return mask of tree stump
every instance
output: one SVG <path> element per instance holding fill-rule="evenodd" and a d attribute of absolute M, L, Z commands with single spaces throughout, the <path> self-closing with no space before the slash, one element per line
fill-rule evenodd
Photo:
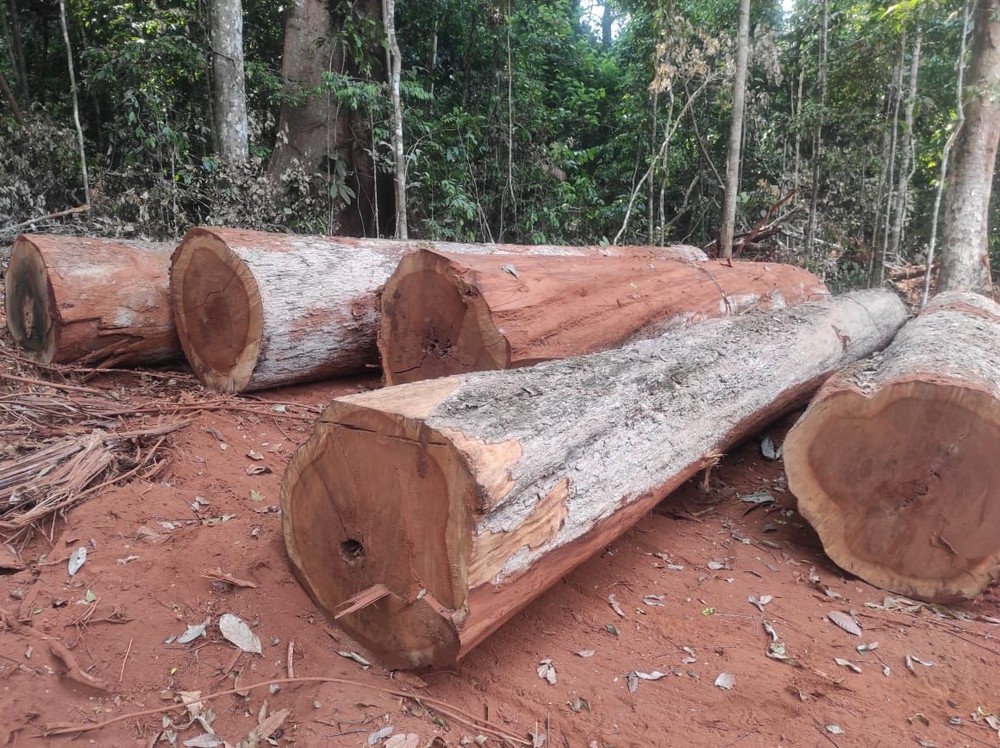
<path fill-rule="evenodd" d="M 607 349 L 639 335 L 653 337 L 670 327 L 678 328 L 712 317 L 734 315 L 753 309 L 769 309 L 830 296 L 821 280 L 802 268 L 774 263 L 735 262 L 732 266 L 718 262 L 691 263 L 670 259 L 590 257 L 530 257 L 457 255 L 422 249 L 403 258 L 382 293 L 379 347 L 386 384 L 398 384 L 471 371 L 512 368 Z"/>
<path fill-rule="evenodd" d="M 888 349 L 835 375 L 825 385 L 785 439 L 784 456 L 790 489 L 798 499 L 800 511 L 816 530 L 828 555 L 840 567 L 879 587 L 923 600 L 945 603 L 974 597 L 1000 575 L 1000 472 L 995 461 L 1000 439 L 1000 305 L 972 293 L 945 293 L 933 299 L 918 317 L 906 325 Z"/>
<path fill-rule="evenodd" d="M 889 291 L 870 291 L 784 310 L 710 321 L 688 328 L 683 335 L 667 335 L 608 351 L 514 370 L 479 372 L 396 386 L 332 401 L 310 438 L 294 455 L 284 477 L 281 499 L 284 540 L 294 571 L 321 609 L 389 667 L 449 666 L 555 582 L 628 529 L 678 485 L 717 460 L 721 453 L 803 402 L 835 370 L 886 345 L 907 316 L 901 302 Z"/>
<path fill-rule="evenodd" d="M 509 245 L 457 244 L 289 235 L 201 227 L 190 230 L 175 252 L 171 263 L 171 297 L 181 345 L 198 378 L 209 388 L 236 393 L 356 373 L 378 367 L 377 331 L 378 327 L 377 294 L 405 254 L 426 246 L 462 253 L 572 254 L 694 258 L 701 262 L 704 254 L 692 247 L 521 247 Z"/>
<path fill-rule="evenodd" d="M 171 245 L 57 235 L 21 234 L 14 243 L 5 280 L 7 324 L 14 341 L 41 363 L 79 363 L 105 366 L 160 363 L 180 357 L 181 352 L 170 310 L 168 285 Z"/>

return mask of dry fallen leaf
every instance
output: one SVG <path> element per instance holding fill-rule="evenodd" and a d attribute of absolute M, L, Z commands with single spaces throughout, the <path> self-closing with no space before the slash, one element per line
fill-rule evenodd
<path fill-rule="evenodd" d="M 225 639 L 235 645 L 244 652 L 262 655 L 261 643 L 257 636 L 251 631 L 249 626 L 240 618 L 227 612 L 221 616 L 218 623 L 219 629 Z"/>
<path fill-rule="evenodd" d="M 608 602 L 613 611 L 620 617 L 625 618 L 625 614 L 619 604 L 614 594 L 610 594 L 608 598 Z"/>
<path fill-rule="evenodd" d="M 733 688 L 735 684 L 735 678 L 731 673 L 723 672 L 718 675 L 714 682 L 715 686 L 723 690 L 729 690 Z"/>
<path fill-rule="evenodd" d="M 557 677 L 556 670 L 551 659 L 545 659 L 540 662 L 537 671 L 538 677 L 546 681 L 551 685 L 555 685 L 557 681 Z"/>
<path fill-rule="evenodd" d="M 829 612 L 827 616 L 830 621 L 848 633 L 859 637 L 862 636 L 862 630 L 853 617 L 848 614 L 841 611 L 834 610 Z"/>
<path fill-rule="evenodd" d="M 861 668 L 852 662 L 848 660 L 841 658 L 834 658 L 835 662 L 839 665 L 847 668 L 858 674 L 862 673 Z"/>
<path fill-rule="evenodd" d="M 591 650 L 578 650 L 573 653 L 582 658 L 589 658 L 595 655 L 595 650 Z"/>
<path fill-rule="evenodd" d="M 420 743 L 420 739 L 419 735 L 412 733 L 406 734 L 399 734 L 391 736 L 384 744 L 384 748 L 419 748 Z"/>

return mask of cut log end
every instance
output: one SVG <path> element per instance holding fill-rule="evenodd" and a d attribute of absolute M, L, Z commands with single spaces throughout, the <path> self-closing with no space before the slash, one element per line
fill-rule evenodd
<path fill-rule="evenodd" d="M 11 256 L 5 279 L 5 303 L 8 328 L 15 342 L 26 350 L 31 357 L 43 363 L 52 363 L 57 350 L 58 318 L 57 306 L 44 261 L 38 249 L 20 236 L 12 248 Z"/>
<path fill-rule="evenodd" d="M 249 268 L 227 245 L 211 232 L 192 230 L 175 254 L 172 266 L 171 293 L 176 325 L 184 353 L 201 380 L 209 387 L 225 392 L 239 392 L 246 388 L 252 376 L 260 353 L 263 319 L 260 291 Z"/>
<path fill-rule="evenodd" d="M 893 383 L 870 398 L 848 389 L 825 401 L 813 417 L 798 424 L 784 445 L 790 484 L 797 495 L 811 498 L 799 508 L 821 536 L 826 552 L 839 566 L 881 587 L 921 599 L 942 602 L 974 597 L 991 581 L 1000 560 L 996 529 L 1000 524 L 1000 504 L 994 500 L 995 486 L 1000 484 L 1000 465 L 990 453 L 1000 439 L 1000 411 L 989 394 L 957 385 L 916 381 Z"/>
<path fill-rule="evenodd" d="M 454 663 L 461 647 L 458 628 L 466 610 L 465 573 L 469 552 L 466 514 L 472 483 L 455 448 L 412 420 L 335 401 L 324 416 L 312 440 L 297 452 L 286 472 L 282 491 L 283 535 L 294 571 L 322 609 L 336 619 L 336 623 L 390 668 L 440 667 Z M 393 454 L 392 470 L 369 458 L 382 450 Z M 377 584 L 386 587 L 376 595 L 370 592 Z"/>
<path fill-rule="evenodd" d="M 448 258 L 434 252 L 417 252 L 404 258 L 384 289 L 382 299 L 382 323 L 379 341 L 386 383 L 392 385 L 472 371 L 502 369 L 510 367 L 510 346 L 492 321 L 488 306 L 475 288 L 462 282 L 461 275 L 450 269 L 452 264 Z M 421 305 L 396 302 L 420 298 Z"/>

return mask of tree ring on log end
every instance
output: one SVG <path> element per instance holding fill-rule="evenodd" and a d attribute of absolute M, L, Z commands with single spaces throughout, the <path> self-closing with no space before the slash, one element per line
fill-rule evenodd
<path fill-rule="evenodd" d="M 487 304 L 474 288 L 461 282 L 460 273 L 448 272 L 449 260 L 437 254 L 413 253 L 405 256 L 384 290 L 380 346 L 387 355 L 383 356 L 386 384 L 396 384 L 475 371 L 509 368 L 510 345 L 492 321 Z M 410 318 L 408 311 L 421 309 L 421 318 Z M 418 305 L 407 302 L 417 298 L 426 301 Z"/>
<path fill-rule="evenodd" d="M 846 388 L 813 405 L 816 410 L 797 424 L 789 434 L 785 444 L 786 466 L 791 491 L 799 498 L 799 510 L 818 532 L 827 553 L 838 565 L 873 584 L 920 599 L 948 602 L 974 597 L 998 570 L 1000 554 L 1000 503 L 994 499 L 1000 479 L 1000 465 L 991 451 L 1000 440 L 1000 411 L 989 393 L 938 378 L 933 381 L 895 381 L 870 397 Z"/>
<path fill-rule="evenodd" d="M 35 359 L 44 363 L 52 363 L 57 349 L 59 329 L 58 309 L 42 255 L 27 237 L 20 236 L 13 246 L 5 280 L 5 307 L 9 330 L 15 342 L 27 350 Z"/>
<path fill-rule="evenodd" d="M 171 272 L 171 291 L 176 324 L 184 353 L 200 378 L 206 385 L 224 392 L 239 392 L 246 388 L 252 376 L 260 354 L 263 325 L 263 309 L 259 287 L 246 263 L 223 242 L 208 231 L 193 229 L 176 251 Z"/>
<path fill-rule="evenodd" d="M 454 664 L 460 649 L 460 627 L 467 613 L 467 572 L 471 550 L 469 515 L 473 482 L 462 457 L 450 443 L 428 428 L 404 417 L 397 420 L 367 409 L 354 408 L 342 400 L 333 403 L 316 427 L 314 434 L 293 456 L 283 480 L 281 499 L 284 542 L 295 573 L 320 608 L 353 638 L 370 650 L 388 667 L 413 668 Z M 362 603 L 354 603 L 381 584 L 385 589 Z M 374 453 L 392 455 L 388 463 L 371 461 Z"/>

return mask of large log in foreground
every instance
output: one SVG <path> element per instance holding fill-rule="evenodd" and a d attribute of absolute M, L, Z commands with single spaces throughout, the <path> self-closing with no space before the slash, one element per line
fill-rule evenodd
<path fill-rule="evenodd" d="M 756 309 L 767 309 L 830 297 L 822 281 L 800 267 L 771 263 L 737 262 L 732 265 L 716 262 L 693 263 L 667 259 L 591 257 L 528 257 L 455 255 L 423 249 L 404 257 L 386 284 L 382 296 L 379 347 L 386 383 L 397 384 L 472 371 L 510 368 L 607 349 L 637 336 L 654 337 L 667 328 Z"/>
<path fill-rule="evenodd" d="M 885 346 L 906 317 L 902 303 L 890 292 L 872 291 L 777 311 L 706 322 L 687 329 L 683 335 L 639 341 L 619 349 L 513 370 L 480 372 L 396 386 L 332 401 L 310 438 L 294 455 L 284 477 L 281 499 L 284 540 L 294 571 L 321 609 L 390 667 L 445 666 L 462 656 L 548 587 L 624 532 L 673 489 L 717 459 L 718 455 L 807 398 L 833 370 Z"/>
<path fill-rule="evenodd" d="M 158 363 L 180 357 L 181 351 L 171 314 L 168 291 L 169 267 L 172 245 L 58 235 L 22 234 L 14 242 L 5 281 L 7 323 L 14 341 L 43 363 L 76 362 L 107 365 Z"/>
<path fill-rule="evenodd" d="M 456 244 L 288 235 L 201 227 L 190 230 L 175 252 L 171 266 L 171 295 L 178 332 L 185 354 L 201 381 L 207 386 L 227 392 L 248 391 L 354 373 L 377 366 L 377 294 L 405 254 L 424 247 L 459 253 L 671 257 L 700 263 L 708 258 L 694 247 L 534 247 L 492 244 Z"/>
<path fill-rule="evenodd" d="M 815 528 L 829 557 L 844 569 L 877 586 L 923 600 L 945 602 L 974 597 L 1000 576 L 1000 365 L 1000 305 L 975 294 L 948 293 L 934 298 L 917 318 L 907 324 L 887 350 L 834 376 L 826 383 L 786 439 L 784 453 L 790 489 L 797 497 L 801 513 Z"/>

